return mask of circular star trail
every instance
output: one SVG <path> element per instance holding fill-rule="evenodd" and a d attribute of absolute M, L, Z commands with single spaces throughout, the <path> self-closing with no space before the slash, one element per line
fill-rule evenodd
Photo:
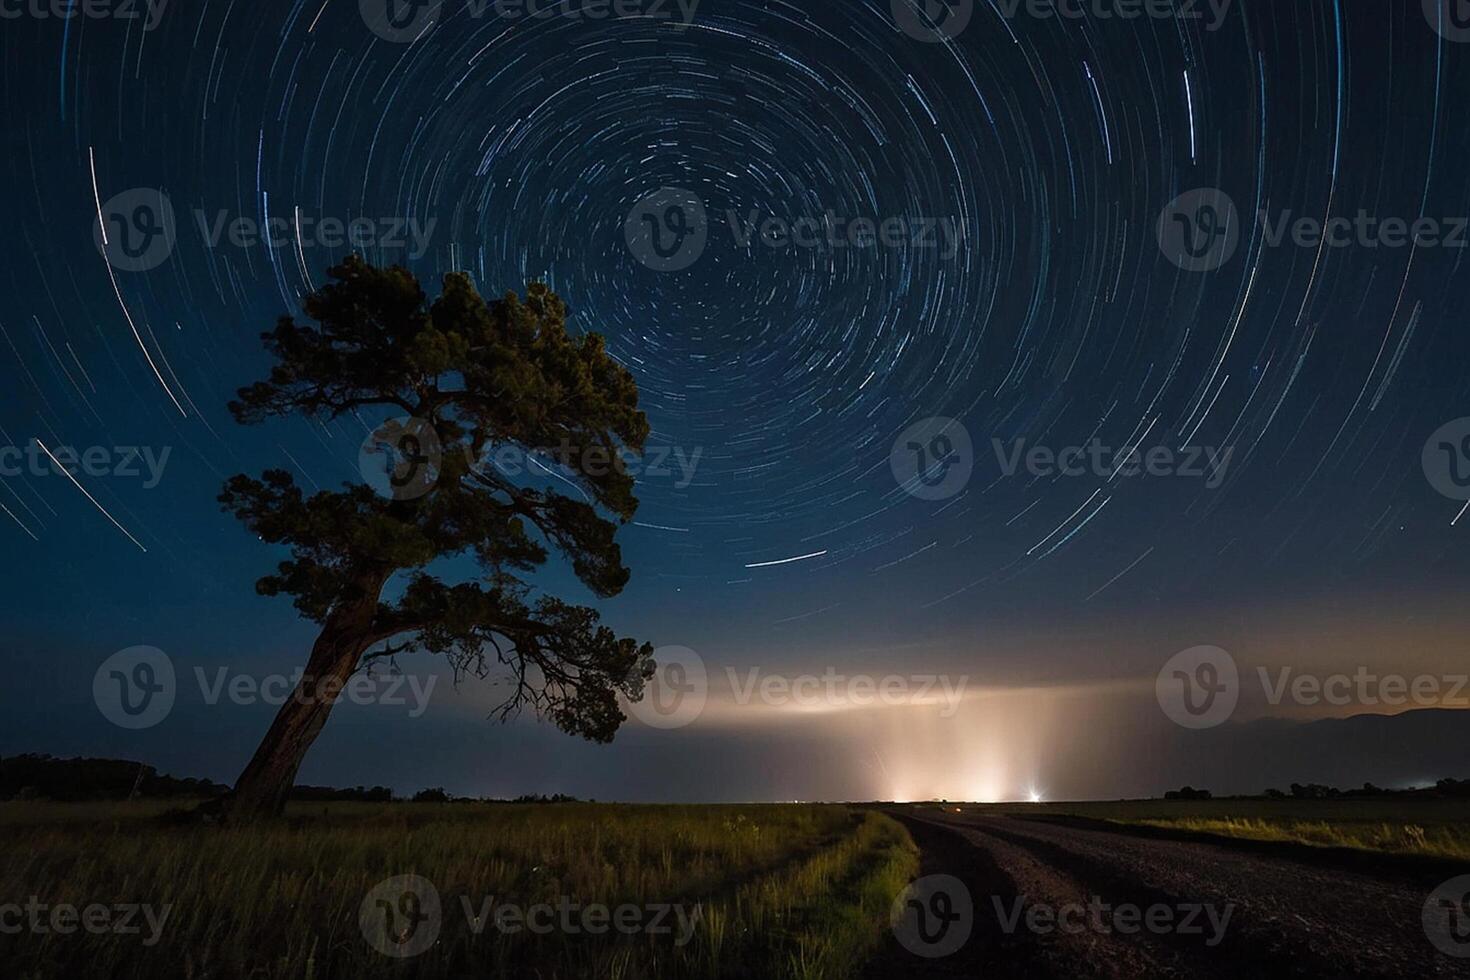
<path fill-rule="evenodd" d="M 124 17 L 13 19 L 3 34 L 9 223 L 3 348 L 10 383 L 0 420 L 6 445 L 172 447 L 172 467 L 160 482 L 7 476 L 0 492 L 10 544 L 64 564 L 97 554 L 155 573 L 216 581 L 208 550 L 233 532 L 212 506 L 213 486 L 233 471 L 287 464 L 310 486 L 352 479 L 362 423 L 288 423 L 266 432 L 237 429 L 222 404 L 264 364 L 256 334 L 305 295 L 347 249 L 409 266 L 427 282 L 463 269 L 489 294 L 545 279 L 569 301 L 576 329 L 599 332 L 638 379 L 655 436 L 627 546 L 637 602 L 683 596 L 698 609 L 739 609 L 753 642 L 766 629 L 921 631 L 936 617 L 966 632 L 1013 603 L 1155 602 L 1160 596 L 1235 593 L 1308 578 L 1324 589 L 1462 564 L 1446 537 L 1460 507 L 1422 479 L 1420 450 L 1435 428 L 1465 413 L 1462 251 L 1453 247 L 1307 246 L 1272 234 L 1277 222 L 1368 215 L 1449 222 L 1469 212 L 1455 104 L 1470 51 L 1427 21 L 1421 3 L 1200 3 L 1195 17 L 1030 16 L 1024 3 L 970 3 L 964 29 L 923 38 L 888 1 L 629 3 L 621 18 L 595 7 L 446 2 L 425 19 L 395 4 L 390 27 L 352 0 L 258 6 L 211 0 Z M 1228 452 L 1228 464 L 1195 477 L 1005 471 L 1009 453 L 1086 446 Z M 908 492 L 890 465 L 899 433 L 932 418 L 955 419 L 974 449 L 970 477 L 942 500 Z M 168 200 L 176 226 L 164 258 L 139 271 L 109 265 L 93 242 L 98 213 L 121 194 Z M 1234 204 L 1237 241 L 1219 268 L 1185 268 L 1159 244 L 1166 206 L 1200 187 Z M 678 269 L 655 269 L 628 242 L 640 202 L 669 187 L 701 204 L 701 251 Z"/>

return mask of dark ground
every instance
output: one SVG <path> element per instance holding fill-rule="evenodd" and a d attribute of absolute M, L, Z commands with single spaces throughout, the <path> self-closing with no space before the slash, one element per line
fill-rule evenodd
<path fill-rule="evenodd" d="M 963 881 L 973 905 L 973 933 L 964 947 L 947 957 L 928 959 L 910 952 L 890 932 L 868 972 L 868 977 L 1075 978 L 1339 978 L 1470 977 L 1470 959 L 1456 959 L 1437 950 L 1427 937 L 1420 917 L 1426 900 L 1438 884 L 1470 868 L 1448 862 L 1404 860 L 1292 845 L 1254 845 L 1198 835 L 1139 833 L 1074 819 L 1030 819 L 926 808 L 895 807 L 887 811 L 904 823 L 922 850 L 921 875 L 949 874 Z M 1179 928 L 1139 929 L 1131 935 L 1106 927 L 1112 914 L 1073 913 L 1070 930 L 1029 930 L 1025 910 L 1084 906 L 1096 901 L 1116 906 L 1166 906 L 1178 924 L 1191 914 L 1198 933 Z M 1212 906 L 1218 921 L 1230 909 L 1224 929 L 1216 929 L 1204 912 L 1190 913 L 1188 906 Z M 1023 915 L 1009 931 L 1004 921 L 1014 916 L 1018 898 Z"/>

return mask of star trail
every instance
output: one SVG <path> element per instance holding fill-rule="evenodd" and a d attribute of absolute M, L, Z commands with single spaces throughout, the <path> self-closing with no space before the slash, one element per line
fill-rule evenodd
<path fill-rule="evenodd" d="M 280 465 L 308 489 L 358 480 L 358 449 L 374 419 L 235 426 L 224 404 L 268 366 L 257 336 L 323 282 L 325 268 L 350 252 L 412 268 L 433 295 L 444 273 L 465 270 L 487 296 L 546 281 L 637 379 L 653 431 L 638 482 L 639 517 L 620 533 L 633 581 L 605 617 L 642 637 L 699 651 L 708 664 L 959 665 L 1026 684 L 1108 667 L 1085 641 L 1020 652 L 1001 638 L 1083 622 L 1099 634 L 1141 619 L 1240 624 L 1289 593 L 1347 617 L 1404 595 L 1456 595 L 1466 580 L 1464 500 L 1436 491 L 1420 455 L 1436 429 L 1470 413 L 1464 298 L 1470 45 L 1433 0 L 1244 0 L 1176 4 L 770 0 L 401 3 L 397 0 L 118 2 L 68 17 L 31 0 L 6 5 L 1 23 L 6 202 L 0 443 L 16 450 L 0 478 L 0 521 L 16 658 L 45 650 L 44 687 L 85 702 L 94 666 L 115 650 L 146 642 L 181 660 L 294 658 L 307 635 L 287 603 L 254 596 L 252 582 L 279 559 L 214 503 L 228 476 Z M 181 766 L 231 771 L 251 735 L 182 750 Z M 118 446 L 172 449 L 157 485 L 124 473 Z M 963 444 L 964 479 L 944 479 Z"/>

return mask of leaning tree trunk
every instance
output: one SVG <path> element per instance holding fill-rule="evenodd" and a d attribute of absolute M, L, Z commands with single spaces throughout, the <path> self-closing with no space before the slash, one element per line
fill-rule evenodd
<path fill-rule="evenodd" d="M 222 817 L 234 823 L 281 815 L 305 755 L 327 721 L 333 707 L 362 656 L 374 640 L 372 629 L 383 579 L 362 579 L 357 583 L 352 600 L 340 604 L 329 614 L 315 643 L 302 678 L 282 707 L 255 753 L 237 781 L 233 791 L 218 802 Z"/>

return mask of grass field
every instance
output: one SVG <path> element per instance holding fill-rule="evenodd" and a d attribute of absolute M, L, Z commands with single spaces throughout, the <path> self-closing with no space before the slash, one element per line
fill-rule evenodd
<path fill-rule="evenodd" d="M 16 935 L 0 928 L 0 957 L 6 977 L 154 977 L 163 962 L 185 977 L 315 978 L 492 976 L 577 977 L 752 977 L 837 978 L 850 976 L 883 933 L 891 903 L 917 870 L 916 850 L 901 826 L 884 816 L 831 805 L 646 807 L 588 804 L 335 804 L 294 807 L 282 826 L 238 829 L 164 825 L 157 805 L 0 803 L 0 927 L 20 920 L 21 912 L 5 913 L 5 903 L 86 906 L 149 905 L 158 929 L 138 915 L 139 935 L 76 928 L 62 935 L 46 912 Z M 403 874 L 422 876 L 439 900 L 437 914 L 420 886 L 378 885 Z M 399 958 L 425 935 L 433 940 L 422 953 Z"/>
<path fill-rule="evenodd" d="M 1020 814 L 1069 815 L 1116 822 L 1204 832 L 1251 839 L 1295 841 L 1314 845 L 1470 860 L 1470 800 L 1434 799 L 1357 799 L 1317 800 L 1221 799 L 1201 801 L 1171 801 L 1159 800 L 1071 803 L 968 805 L 978 809 Z"/>

